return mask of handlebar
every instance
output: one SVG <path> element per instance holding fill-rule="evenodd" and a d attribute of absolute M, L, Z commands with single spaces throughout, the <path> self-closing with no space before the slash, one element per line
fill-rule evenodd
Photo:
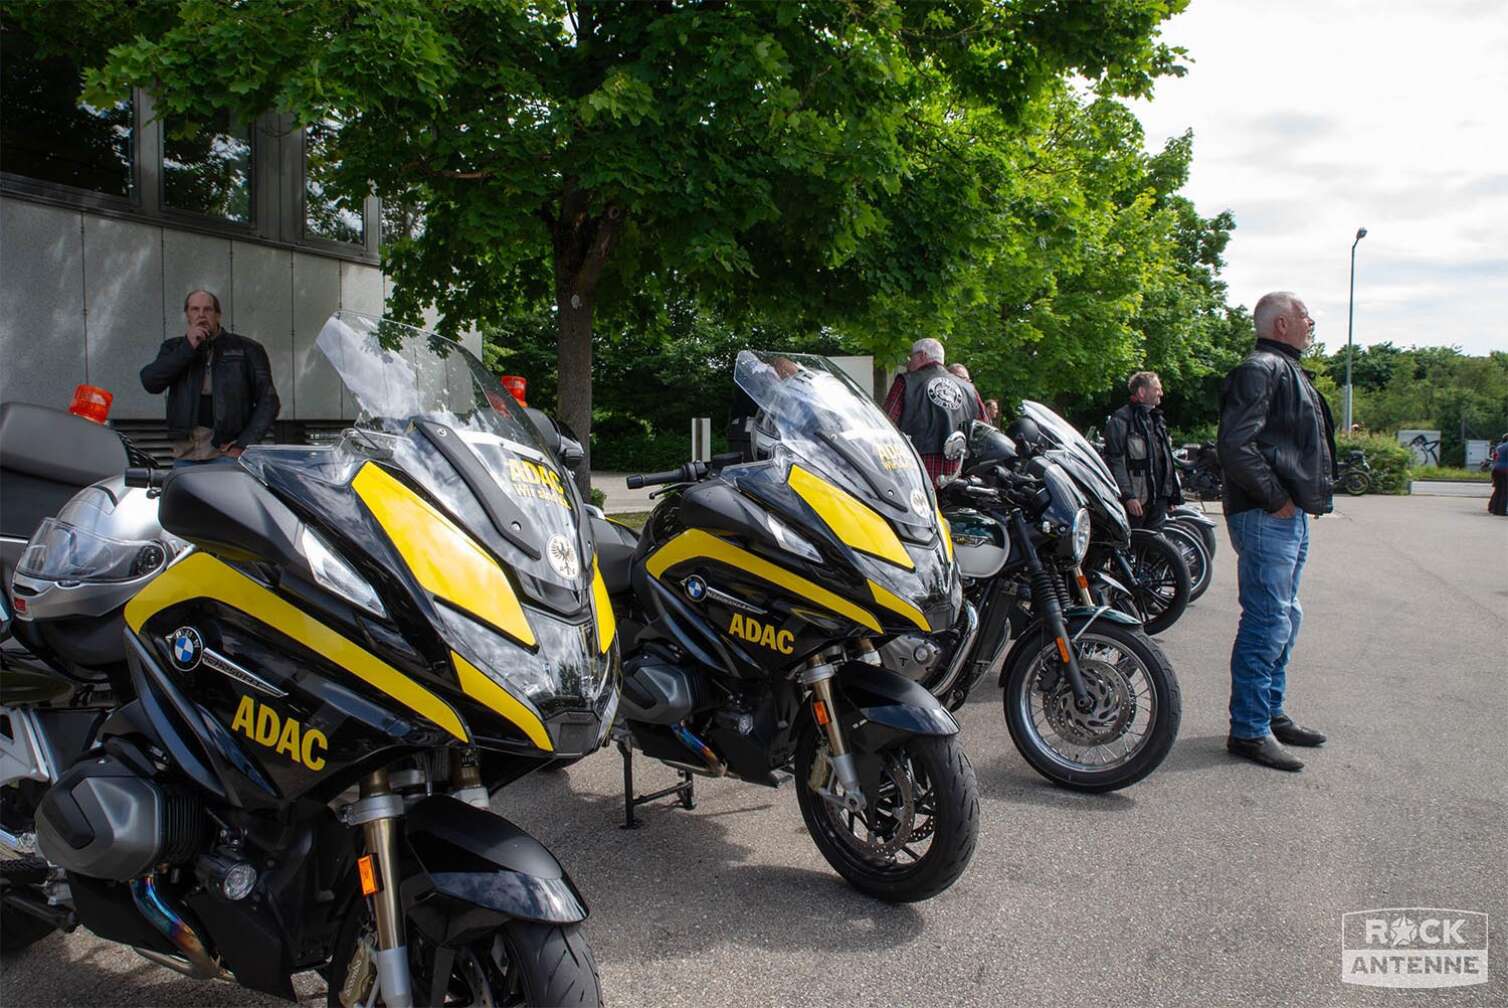
<path fill-rule="evenodd" d="M 647 486 L 693 482 L 698 481 L 726 466 L 735 464 L 741 461 L 743 456 L 737 452 L 716 454 L 707 462 L 696 460 L 684 464 L 676 469 L 659 472 L 629 475 L 626 479 L 626 484 L 629 489 L 640 489 Z"/>
<path fill-rule="evenodd" d="M 124 470 L 124 482 L 128 487 L 160 490 L 165 479 L 173 470 L 162 468 L 130 467 Z"/>

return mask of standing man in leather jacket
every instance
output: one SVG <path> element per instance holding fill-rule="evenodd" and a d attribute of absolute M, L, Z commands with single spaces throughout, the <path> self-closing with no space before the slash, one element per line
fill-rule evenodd
<path fill-rule="evenodd" d="M 1163 415 L 1159 407 L 1164 392 L 1159 377 L 1155 372 L 1143 371 L 1132 375 L 1128 382 L 1130 402 L 1108 417 L 1105 432 L 1105 457 L 1116 480 L 1127 512 L 1134 526 L 1154 530 L 1162 528 L 1169 506 L 1182 503 L 1181 490 L 1173 460 L 1171 441 Z"/>
<path fill-rule="evenodd" d="M 173 442 L 174 468 L 237 459 L 245 447 L 263 440 L 281 407 L 272 379 L 268 355 L 259 342 L 222 329 L 219 297 L 207 290 L 191 290 L 184 303 L 186 335 L 164 341 L 155 360 L 141 370 L 141 382 L 152 395 L 167 391 L 166 420 Z"/>
<path fill-rule="evenodd" d="M 914 342 L 905 372 L 897 376 L 885 400 L 884 410 L 903 434 L 910 438 L 935 486 L 941 475 L 955 475 L 961 467 L 961 461 L 949 462 L 943 455 L 944 443 L 950 434 L 961 429 L 970 420 L 984 419 L 984 404 L 972 383 L 945 368 L 945 352 L 941 343 L 931 337 Z"/>
<path fill-rule="evenodd" d="M 1297 725 L 1285 712 L 1286 672 L 1301 623 L 1299 585 L 1309 546 L 1309 518 L 1331 512 L 1335 472 L 1334 423 L 1328 405 L 1300 364 L 1300 354 L 1312 343 L 1314 324 L 1303 302 L 1290 292 L 1264 294 L 1255 307 L 1256 348 L 1224 379 L 1217 450 L 1224 473 L 1223 506 L 1229 533 L 1238 557 L 1239 593 L 1242 612 L 1232 653 L 1229 752 L 1279 770 L 1298 771 L 1304 764 L 1283 746 L 1318 746 L 1326 740 L 1322 733 Z"/>

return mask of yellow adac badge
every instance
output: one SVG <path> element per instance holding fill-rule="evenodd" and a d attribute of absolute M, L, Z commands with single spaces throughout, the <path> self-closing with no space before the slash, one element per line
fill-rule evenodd
<path fill-rule="evenodd" d="M 570 505 L 559 475 L 549 467 L 525 459 L 509 458 L 507 462 L 507 473 L 513 492 L 516 496 L 543 500 L 569 509 Z"/>
<path fill-rule="evenodd" d="M 774 625 L 764 623 L 754 618 L 735 613 L 732 617 L 728 630 L 730 635 L 760 646 L 774 650 L 783 654 L 792 654 L 794 649 L 794 634 L 788 630 L 777 630 Z"/>
<path fill-rule="evenodd" d="M 249 696 L 242 696 L 231 724 L 232 731 L 238 732 L 260 745 L 267 747 L 312 771 L 319 771 L 327 764 L 323 754 L 328 751 L 328 740 L 324 733 L 316 729 L 304 727 L 296 718 L 281 716 L 271 707 L 257 703 Z"/>

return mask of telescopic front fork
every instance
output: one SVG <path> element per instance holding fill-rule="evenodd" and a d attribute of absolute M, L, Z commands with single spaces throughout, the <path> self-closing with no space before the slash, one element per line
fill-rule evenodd
<path fill-rule="evenodd" d="M 836 665 L 817 656 L 808 659 L 800 677 L 802 683 L 811 688 L 813 716 L 818 726 L 825 731 L 828 743 L 829 759 L 836 777 L 844 792 L 842 796 L 831 795 L 829 783 L 828 799 L 854 813 L 862 813 L 866 804 L 859 780 L 854 756 L 848 751 L 840 726 L 832 689 L 832 680 L 836 673 Z"/>
<path fill-rule="evenodd" d="M 1062 664 L 1066 671 L 1076 704 L 1082 710 L 1090 709 L 1092 703 L 1079 668 L 1073 643 L 1069 638 L 1062 608 L 1052 577 L 1040 560 L 1022 511 L 1017 509 L 1012 511 L 1011 518 L 1016 541 L 1021 544 L 1031 578 L 1033 590 L 1033 603 L 1039 611 L 1044 627 L 1053 638 Z"/>
<path fill-rule="evenodd" d="M 387 770 L 379 769 L 364 777 L 360 784 L 360 799 L 347 808 L 346 822 L 362 827 L 367 854 L 360 859 L 359 870 L 362 891 L 370 900 L 377 939 L 377 978 L 383 1003 L 391 1008 L 412 1008 L 413 996 L 399 892 L 400 873 L 397 828 L 405 807 L 402 797 L 391 791 Z"/>

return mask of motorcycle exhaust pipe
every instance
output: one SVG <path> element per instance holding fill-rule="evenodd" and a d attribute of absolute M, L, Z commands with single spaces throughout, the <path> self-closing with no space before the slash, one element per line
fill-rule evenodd
<path fill-rule="evenodd" d="M 224 972 L 218 962 L 210 956 L 202 940 L 176 909 L 157 891 L 155 875 L 148 875 L 130 882 L 130 890 L 138 911 L 175 947 L 179 949 L 190 970 L 186 975 L 203 980 L 214 979 Z M 183 971 L 180 966 L 153 959 L 163 965 Z"/>

